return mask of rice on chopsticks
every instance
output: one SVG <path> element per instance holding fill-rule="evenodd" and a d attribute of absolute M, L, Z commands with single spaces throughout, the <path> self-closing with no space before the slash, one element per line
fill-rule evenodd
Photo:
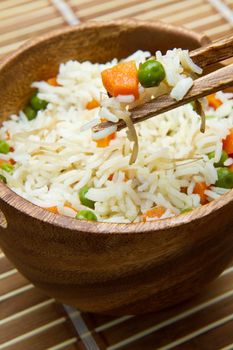
<path fill-rule="evenodd" d="M 136 161 L 139 149 L 137 134 L 130 117 L 130 109 L 147 101 L 155 98 L 164 94 L 170 94 L 175 100 L 181 100 L 193 85 L 193 79 L 194 75 L 201 74 L 203 70 L 195 64 L 189 56 L 188 50 L 176 49 L 166 51 L 165 56 L 158 50 L 153 58 L 148 51 L 144 53 L 140 51 L 114 66 L 107 68 L 101 72 L 102 82 L 108 94 L 102 97 L 99 116 L 102 121 L 118 122 L 120 119 L 124 120 L 128 128 L 128 137 L 133 143 L 133 148 L 130 160 L 130 165 Z M 93 133 L 93 139 L 105 138 L 115 132 L 117 127 L 113 125 L 103 130 Z M 201 104 L 198 100 L 196 106 L 200 112 L 201 120 L 202 118 L 201 130 L 204 132 L 205 118 Z"/>

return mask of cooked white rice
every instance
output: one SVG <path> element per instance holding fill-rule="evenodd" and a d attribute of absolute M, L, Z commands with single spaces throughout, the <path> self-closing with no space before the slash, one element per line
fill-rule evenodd
<path fill-rule="evenodd" d="M 203 181 L 210 185 L 216 183 L 217 173 L 213 164 L 216 159 L 209 159 L 207 153 L 215 151 L 217 162 L 222 146 L 222 139 L 225 138 L 233 124 L 232 100 L 222 93 L 217 94 L 224 103 L 215 111 L 211 109 L 206 113 L 212 118 L 208 118 L 205 134 L 200 133 L 200 119 L 190 104 L 148 120 L 136 126 L 140 147 L 140 151 L 136 163 L 129 165 L 132 147 L 125 130 L 120 131 L 107 148 L 97 148 L 90 130 L 80 131 L 87 122 L 99 120 L 99 107 L 88 111 L 85 105 L 94 99 L 99 101 L 106 93 L 103 87 L 100 74 L 102 69 L 117 63 L 114 61 L 105 65 L 95 64 L 87 62 L 70 61 L 61 65 L 57 79 L 60 86 L 54 87 L 44 82 L 36 82 L 32 85 L 39 90 L 39 97 L 49 102 L 46 110 L 38 112 L 37 118 L 29 122 L 23 112 L 16 116 L 11 116 L 10 120 L 4 122 L 0 132 L 1 139 L 5 139 L 7 131 L 10 135 L 9 145 L 14 147 L 14 151 L 0 157 L 6 160 L 13 158 L 16 162 L 13 173 L 0 172 L 7 178 L 8 186 L 18 194 L 35 204 L 45 208 L 57 206 L 59 213 L 74 217 L 79 210 L 86 209 L 79 201 L 78 191 L 87 184 L 90 188 L 86 197 L 96 202 L 94 211 L 99 221 L 114 222 L 126 222 L 139 221 L 142 213 L 157 205 L 161 205 L 167 209 L 162 218 L 179 214 L 183 208 L 200 206 L 200 196 L 192 193 L 196 181 Z M 210 201 L 228 190 L 212 187 L 205 191 Z M 134 59 L 142 60 L 149 55 L 140 51 L 134 54 Z M 102 112 L 108 114 L 105 109 L 111 99 L 105 97 Z M 187 194 L 180 191 L 182 187 L 187 187 Z M 73 209 L 66 207 L 68 201 Z M 119 107 L 116 100 L 115 109 Z"/>

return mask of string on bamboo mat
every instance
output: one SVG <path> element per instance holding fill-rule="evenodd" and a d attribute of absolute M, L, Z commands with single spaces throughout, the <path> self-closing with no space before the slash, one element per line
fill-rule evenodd
<path fill-rule="evenodd" d="M 224 3 L 220 0 L 208 0 L 210 4 L 218 10 L 227 21 L 233 25 L 233 13 L 231 9 Z"/>
<path fill-rule="evenodd" d="M 76 25 L 80 23 L 80 21 L 75 14 L 72 9 L 66 2 L 65 0 L 51 0 L 52 3 L 61 14 L 66 22 L 71 26 L 72 26 Z"/>

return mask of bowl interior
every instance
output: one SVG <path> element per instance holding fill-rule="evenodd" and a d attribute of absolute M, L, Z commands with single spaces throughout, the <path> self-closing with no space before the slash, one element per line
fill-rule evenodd
<path fill-rule="evenodd" d="M 56 75 L 60 64 L 72 59 L 82 61 L 88 60 L 95 62 L 103 63 L 113 59 L 126 57 L 139 49 L 154 52 L 158 50 L 165 51 L 174 47 L 179 47 L 192 50 L 206 44 L 210 41 L 206 36 L 178 27 L 156 22 L 152 23 L 130 20 L 123 20 L 110 22 L 96 23 L 92 22 L 75 27 L 57 31 L 32 40 L 22 47 L 15 53 L 4 60 L 0 65 L 0 94 L 1 98 L 0 111 L 0 117 L 1 121 L 8 118 L 9 114 L 16 113 L 24 107 L 32 92 L 31 84 L 35 81 L 51 78 Z M 156 222 L 152 227 L 149 222 L 142 226 L 136 224 L 130 225 L 118 224 L 117 229 L 115 225 L 98 223 L 94 225 L 90 222 L 80 222 L 67 217 L 56 216 L 52 221 L 60 226 L 82 230 L 85 225 L 85 232 L 132 232 L 147 231 L 179 225 L 185 222 L 184 218 L 177 217 Z M 1 184 L 8 203 L 18 209 L 24 206 L 24 212 L 40 220 L 43 216 L 50 218 L 50 214 L 30 203 L 17 195 Z M 194 214 L 187 214 L 187 221 L 203 215 L 197 209 Z M 208 212 L 211 212 L 215 205 L 211 202 L 208 206 Z M 216 209 L 222 206 L 220 202 L 216 206 Z"/>
<path fill-rule="evenodd" d="M 71 59 L 75 59 L 82 61 L 88 60 L 101 63 L 109 61 L 116 57 L 119 59 L 125 57 L 139 49 L 144 50 L 148 50 L 153 53 L 156 50 L 166 51 L 171 48 L 176 47 L 194 49 L 210 41 L 203 35 L 192 32 L 185 29 L 175 27 L 157 22 L 155 23 L 140 22 L 127 20 L 113 22 L 95 23 L 86 24 L 73 28 L 55 32 L 32 40 L 11 56 L 4 61 L 0 66 L 0 94 L 1 98 L 0 111 L 1 120 L 6 118 L 12 113 L 17 113 L 25 104 L 32 92 L 31 85 L 32 81 L 47 79 L 56 75 L 60 62 L 65 62 Z"/>

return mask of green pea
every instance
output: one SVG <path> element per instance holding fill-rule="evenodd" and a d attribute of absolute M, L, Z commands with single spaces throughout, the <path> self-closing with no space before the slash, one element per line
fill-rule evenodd
<path fill-rule="evenodd" d="M 95 202 L 87 198 L 86 197 L 86 193 L 88 192 L 89 188 L 88 186 L 84 186 L 84 187 L 80 189 L 79 194 L 79 198 L 81 203 L 85 206 L 90 207 L 88 208 L 94 209 L 94 206 Z"/>
<path fill-rule="evenodd" d="M 23 111 L 29 121 L 30 121 L 36 118 L 37 114 L 37 110 L 36 112 L 32 107 L 28 106 L 26 106 Z"/>
<path fill-rule="evenodd" d="M 10 149 L 10 147 L 8 143 L 3 140 L 0 140 L 0 153 L 6 154 L 9 153 Z"/>
<path fill-rule="evenodd" d="M 12 165 L 8 163 L 5 163 L 1 164 L 0 168 L 5 171 L 8 172 L 12 172 L 14 168 L 13 165 Z"/>
<path fill-rule="evenodd" d="M 31 98 L 30 103 L 33 109 L 37 111 L 42 110 L 43 110 L 47 107 L 48 103 L 47 101 L 43 100 L 38 97 L 38 94 L 36 94 Z"/>
<path fill-rule="evenodd" d="M 189 207 L 182 209 L 180 213 L 181 214 L 183 214 L 189 212 L 193 210 L 193 208 Z"/>
<path fill-rule="evenodd" d="M 143 63 L 139 66 L 138 75 L 139 82 L 140 82 L 142 86 L 147 88 L 149 87 L 158 86 L 165 77 L 165 71 L 161 63 L 153 59 L 150 59 Z"/>
<path fill-rule="evenodd" d="M 76 219 L 82 220 L 97 221 L 97 217 L 96 216 L 92 211 L 88 210 L 82 210 L 78 212 L 76 216 Z"/>
<path fill-rule="evenodd" d="M 219 161 L 220 162 L 214 163 L 215 168 L 216 167 L 222 167 L 224 166 L 224 162 L 228 159 L 228 154 L 223 150 L 221 154 L 221 157 Z M 214 151 L 208 154 L 209 159 L 211 159 L 215 157 L 215 153 Z"/>
<path fill-rule="evenodd" d="M 233 172 L 227 168 L 224 168 L 222 167 L 217 169 L 218 178 L 215 184 L 215 186 L 228 189 L 232 189 L 233 187 Z"/>
<path fill-rule="evenodd" d="M 6 177 L 0 174 L 0 182 L 2 182 L 6 184 L 7 184 L 7 182 Z"/>

